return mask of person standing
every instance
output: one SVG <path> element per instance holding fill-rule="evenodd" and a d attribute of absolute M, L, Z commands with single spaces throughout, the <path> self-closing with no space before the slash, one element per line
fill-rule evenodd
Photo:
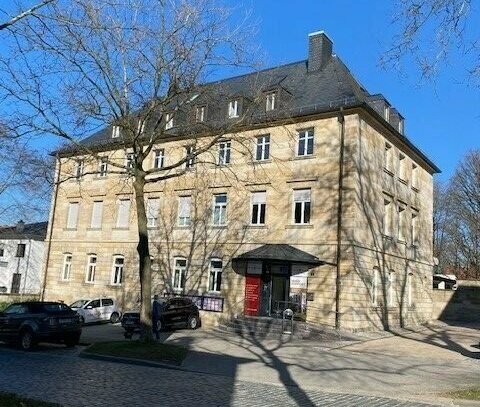
<path fill-rule="evenodd" d="M 158 295 L 154 295 L 154 298 L 152 306 L 152 329 L 153 333 L 155 336 L 156 340 L 160 340 L 159 336 L 158 323 L 160 320 L 161 308 L 161 304 L 160 304 Z"/>

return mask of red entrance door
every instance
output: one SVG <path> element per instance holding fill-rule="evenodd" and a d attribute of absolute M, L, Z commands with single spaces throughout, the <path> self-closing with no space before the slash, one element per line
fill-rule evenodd
<path fill-rule="evenodd" d="M 260 300 L 261 276 L 255 275 L 246 275 L 245 294 L 245 307 L 244 311 L 245 315 L 252 316 L 257 316 L 259 312 Z"/>

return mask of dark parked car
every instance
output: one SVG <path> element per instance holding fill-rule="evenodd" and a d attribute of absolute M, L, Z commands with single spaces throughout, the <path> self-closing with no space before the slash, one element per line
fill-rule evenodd
<path fill-rule="evenodd" d="M 23 350 L 31 350 L 40 342 L 45 342 L 64 343 L 67 347 L 72 347 L 78 344 L 81 333 L 81 324 L 78 314 L 65 304 L 56 302 L 23 302 L 21 303 L 13 303 L 0 313 L 0 340 L 10 343 L 18 343 Z"/>
<path fill-rule="evenodd" d="M 165 328 L 186 327 L 193 329 L 198 328 L 201 324 L 198 307 L 188 298 L 179 297 L 167 298 L 163 298 L 159 300 L 162 309 L 157 327 L 159 331 Z M 126 337 L 131 337 L 131 333 L 140 331 L 140 312 L 124 312 L 121 323 L 126 332 Z"/>

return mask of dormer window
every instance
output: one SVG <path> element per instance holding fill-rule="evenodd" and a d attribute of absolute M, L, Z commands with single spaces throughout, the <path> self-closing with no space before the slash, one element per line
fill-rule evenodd
<path fill-rule="evenodd" d="M 138 134 L 143 135 L 145 128 L 145 121 L 139 120 L 137 129 L 138 133 Z"/>
<path fill-rule="evenodd" d="M 120 135 L 120 127 L 115 125 L 112 128 L 112 138 L 118 138 Z"/>
<path fill-rule="evenodd" d="M 173 113 L 167 113 L 166 116 L 166 120 L 165 129 L 167 130 L 173 128 L 174 124 L 173 117 Z"/>
<path fill-rule="evenodd" d="M 82 178 L 84 170 L 84 160 L 82 159 L 80 159 L 76 161 L 75 166 L 75 178 L 78 180 Z"/>
<path fill-rule="evenodd" d="M 404 120 L 402 119 L 400 119 L 398 125 L 398 129 L 399 133 L 404 134 Z"/>
<path fill-rule="evenodd" d="M 203 122 L 205 121 L 206 113 L 206 106 L 197 106 L 196 109 L 195 119 L 197 123 L 199 122 Z"/>
<path fill-rule="evenodd" d="M 390 116 L 390 108 L 389 106 L 385 106 L 384 111 L 384 117 L 387 122 L 389 122 Z"/>
<path fill-rule="evenodd" d="M 231 118 L 235 118 L 239 117 L 239 100 L 235 99 L 236 100 L 231 100 L 228 105 L 228 117 Z"/>
<path fill-rule="evenodd" d="M 266 94 L 266 111 L 272 111 L 276 109 L 277 105 L 277 92 L 270 92 Z"/>

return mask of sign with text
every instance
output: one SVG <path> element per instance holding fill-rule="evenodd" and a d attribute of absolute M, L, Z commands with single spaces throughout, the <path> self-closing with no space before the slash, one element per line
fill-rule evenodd
<path fill-rule="evenodd" d="M 257 316 L 259 312 L 260 298 L 261 277 L 253 275 L 254 276 L 246 275 L 245 292 L 245 315 L 253 316 Z"/>

